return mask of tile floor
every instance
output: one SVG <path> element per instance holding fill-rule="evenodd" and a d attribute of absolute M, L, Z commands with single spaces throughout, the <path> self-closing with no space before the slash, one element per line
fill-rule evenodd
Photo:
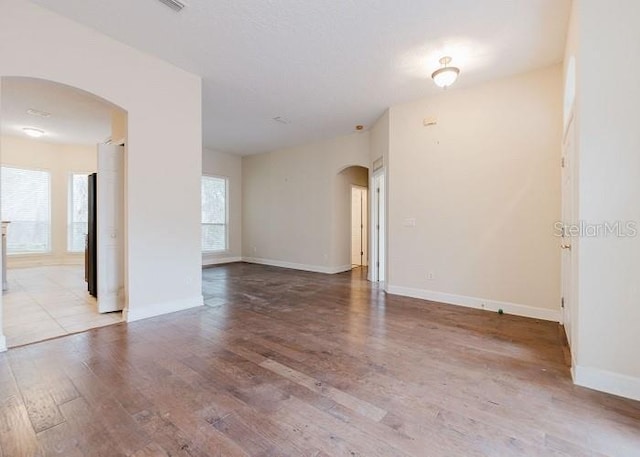
<path fill-rule="evenodd" d="M 13 269 L 7 271 L 8 290 L 3 293 L 4 331 L 9 348 L 44 340 L 63 335 L 80 332 L 92 328 L 113 324 L 122 321 L 122 312 L 99 314 L 96 308 L 96 300 L 87 293 L 83 266 L 69 265 Z"/>

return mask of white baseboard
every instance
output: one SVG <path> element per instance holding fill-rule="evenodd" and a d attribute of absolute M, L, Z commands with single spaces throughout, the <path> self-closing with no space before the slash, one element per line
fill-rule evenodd
<path fill-rule="evenodd" d="M 175 312 L 197 307 L 204 305 L 202 294 L 197 296 L 189 299 L 176 300 L 155 304 L 138 307 L 134 306 L 133 308 L 129 307 L 123 311 L 123 317 L 126 322 L 132 322 Z"/>
<path fill-rule="evenodd" d="M 327 274 L 336 274 L 351 270 L 351 264 L 335 267 L 320 266 L 316 265 L 301 264 L 269 259 L 247 257 L 243 257 L 242 261 L 249 263 L 273 266 L 278 267 Z"/>
<path fill-rule="evenodd" d="M 640 378 L 630 376 L 590 367 L 578 366 L 573 367 L 574 383 L 577 385 L 619 396 L 635 400 L 640 401 Z"/>
<path fill-rule="evenodd" d="M 241 262 L 243 257 L 237 256 L 232 257 L 203 257 L 202 261 L 202 265 L 204 266 L 224 264 L 228 263 Z"/>
<path fill-rule="evenodd" d="M 7 351 L 6 338 L 4 335 L 0 335 L 0 352 L 4 352 Z"/>
<path fill-rule="evenodd" d="M 463 296 L 426 290 L 389 285 L 385 289 L 388 293 L 398 295 L 454 305 L 496 312 L 501 309 L 508 314 L 556 322 L 559 322 L 561 315 L 560 310 L 555 310 L 539 308 L 518 304 L 474 297 Z"/>
<path fill-rule="evenodd" d="M 42 255 L 23 255 L 7 256 L 7 268 L 12 269 L 29 268 L 45 266 L 61 266 L 84 265 L 84 254 L 69 254 L 64 256 Z"/>

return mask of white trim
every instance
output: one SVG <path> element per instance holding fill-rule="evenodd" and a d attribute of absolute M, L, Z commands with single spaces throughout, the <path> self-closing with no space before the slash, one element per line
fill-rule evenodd
<path fill-rule="evenodd" d="M 4 352 L 7 351 L 6 338 L 4 335 L 0 335 L 0 352 Z"/>
<path fill-rule="evenodd" d="M 242 257 L 238 256 L 228 257 L 215 257 L 204 255 L 203 254 L 202 265 L 205 266 L 223 264 L 229 263 L 240 262 L 242 261 Z"/>
<path fill-rule="evenodd" d="M 442 303 L 497 312 L 500 308 L 507 314 L 544 320 L 555 322 L 559 322 L 561 312 L 558 310 L 538 308 L 525 305 L 473 297 L 450 294 L 422 289 L 418 289 L 389 285 L 386 289 L 388 293 Z"/>
<path fill-rule="evenodd" d="M 84 253 L 67 253 L 69 252 L 60 255 L 54 254 L 26 254 L 14 255 L 7 258 L 7 269 L 15 269 L 36 267 L 43 266 L 56 266 L 79 265 L 84 265 Z"/>
<path fill-rule="evenodd" d="M 315 265 L 301 264 L 269 259 L 247 257 L 243 257 L 242 261 L 249 263 L 273 266 L 282 268 L 286 268 L 305 271 L 328 274 L 335 274 L 349 271 L 353 268 L 350 264 L 336 267 L 321 266 Z"/>
<path fill-rule="evenodd" d="M 123 312 L 123 317 L 125 322 L 132 322 L 171 313 L 197 307 L 204 305 L 202 294 L 197 296 L 192 298 L 186 299 L 175 300 L 156 304 L 133 308 L 129 307 L 125 308 Z"/>
<path fill-rule="evenodd" d="M 591 367 L 579 366 L 575 366 L 574 370 L 574 384 L 615 395 L 640 401 L 640 378 L 633 377 Z"/>

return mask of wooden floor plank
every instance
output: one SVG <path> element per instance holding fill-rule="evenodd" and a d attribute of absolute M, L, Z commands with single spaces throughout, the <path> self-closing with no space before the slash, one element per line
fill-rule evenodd
<path fill-rule="evenodd" d="M 69 457 L 82 457 L 85 455 L 80 448 L 79 443 L 75 436 L 76 431 L 72 430 L 72 428 L 66 421 L 58 425 L 50 428 L 38 433 L 38 441 L 41 443 L 44 455 L 51 455 Z"/>
<path fill-rule="evenodd" d="M 12 395 L 5 398 L 0 405 L 0 444 L 4 455 L 9 456 L 32 457 L 42 455 L 41 448 L 25 407 L 20 396 L 16 395 Z"/>
<path fill-rule="evenodd" d="M 260 366 L 288 379 L 310 390 L 330 398 L 336 402 L 374 421 L 379 421 L 383 419 L 387 412 L 379 408 L 374 405 L 359 399 L 347 393 L 328 385 L 324 384 L 320 381 L 268 358 L 260 364 Z"/>
<path fill-rule="evenodd" d="M 70 435 L 75 442 L 75 446 L 86 456 L 97 457 L 121 457 L 127 455 L 119 449 L 114 439 L 105 428 L 101 420 L 100 410 L 93 410 L 83 397 L 79 397 L 60 406 L 60 409 L 69 427 L 69 431 Z"/>
<path fill-rule="evenodd" d="M 456 457 L 532 456 L 539 457 L 640 457 L 640 404 L 572 385 L 562 334 L 557 324 L 388 295 L 367 281 L 362 270 L 332 276 L 255 265 L 233 264 L 203 270 L 203 295 L 209 306 L 128 324 L 115 325 L 15 349 L 0 355 L 0 457 L 58 456 L 73 457 L 209 457 L 213 456 L 264 457 Z"/>

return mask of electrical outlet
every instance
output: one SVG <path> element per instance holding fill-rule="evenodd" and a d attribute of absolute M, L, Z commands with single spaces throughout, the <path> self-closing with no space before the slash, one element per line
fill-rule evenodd
<path fill-rule="evenodd" d="M 428 280 L 433 280 L 435 279 L 435 275 L 434 272 L 428 272 L 427 277 Z"/>

